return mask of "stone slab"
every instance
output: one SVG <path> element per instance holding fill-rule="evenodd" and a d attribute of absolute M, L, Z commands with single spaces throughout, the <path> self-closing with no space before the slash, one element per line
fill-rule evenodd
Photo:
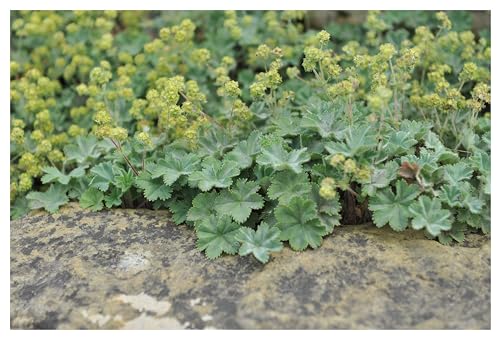
<path fill-rule="evenodd" d="M 413 231 L 398 233 L 368 225 L 337 227 L 319 249 L 294 252 L 287 247 L 280 253 L 273 255 L 268 265 L 262 265 L 252 257 L 224 256 L 212 262 L 196 250 L 194 230 L 187 226 L 177 226 L 170 222 L 167 212 L 144 210 L 113 210 L 94 213 L 73 204 L 52 215 L 39 212 L 11 223 L 11 328 L 91 329 L 413 329 L 490 329 L 490 236 L 469 234 L 462 245 L 444 246 Z"/>

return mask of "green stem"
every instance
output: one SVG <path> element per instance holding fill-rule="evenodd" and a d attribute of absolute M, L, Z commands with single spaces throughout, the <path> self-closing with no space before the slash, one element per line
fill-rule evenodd
<path fill-rule="evenodd" d="M 111 137 L 110 139 L 114 145 L 121 154 L 128 165 L 137 177 L 139 175 L 138 171 L 135 168 L 131 163 L 129 159 L 124 153 L 122 149 L 120 144 L 115 142 Z"/>

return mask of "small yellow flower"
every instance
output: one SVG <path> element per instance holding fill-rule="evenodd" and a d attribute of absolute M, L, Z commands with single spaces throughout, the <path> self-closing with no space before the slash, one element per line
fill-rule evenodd
<path fill-rule="evenodd" d="M 26 192 L 30 190 L 32 186 L 32 177 L 27 173 L 22 173 L 19 178 L 18 188 L 19 192 Z"/>
<path fill-rule="evenodd" d="M 347 173 L 355 173 L 356 169 L 357 171 L 356 162 L 352 159 L 347 159 L 344 163 L 344 172 Z"/>
<path fill-rule="evenodd" d="M 345 160 L 345 156 L 337 153 L 338 154 L 333 155 L 330 160 L 330 165 L 334 167 L 335 167 L 344 162 Z"/>
<path fill-rule="evenodd" d="M 150 147 L 154 146 L 153 145 L 151 138 L 147 132 L 141 132 L 136 135 L 136 139 L 140 142 L 146 146 Z"/>
<path fill-rule="evenodd" d="M 317 39 L 320 46 L 323 46 L 327 44 L 330 39 L 330 35 L 327 31 L 323 30 L 318 33 L 317 32 L 316 39 Z"/>
<path fill-rule="evenodd" d="M 440 26 L 445 29 L 450 30 L 452 26 L 452 24 L 450 20 L 445 12 L 439 11 L 441 12 L 436 13 L 436 17 L 440 22 Z"/>
<path fill-rule="evenodd" d="M 320 196 L 328 200 L 335 198 L 336 194 L 336 186 L 335 188 L 336 183 L 334 179 L 329 177 L 325 177 L 322 181 L 320 185 L 320 189 L 319 192 Z"/>
<path fill-rule="evenodd" d="M 231 80 L 229 81 L 228 81 L 224 84 L 223 91 L 224 95 L 231 97 L 237 97 L 241 95 L 241 90 L 239 89 L 239 85 L 237 81 Z"/>
<path fill-rule="evenodd" d="M 99 125 L 104 125 L 109 124 L 112 122 L 112 118 L 110 114 L 106 111 L 102 111 L 104 110 L 97 112 L 94 117 L 94 121 Z"/>

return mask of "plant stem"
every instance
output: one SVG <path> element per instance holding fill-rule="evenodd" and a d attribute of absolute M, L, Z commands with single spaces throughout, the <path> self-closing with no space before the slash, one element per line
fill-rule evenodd
<path fill-rule="evenodd" d="M 135 168 L 131 163 L 127 156 L 124 154 L 120 144 L 116 142 L 111 138 L 110 139 L 117 149 L 120 152 L 124 159 L 137 177 L 139 174 L 137 170 Z"/>

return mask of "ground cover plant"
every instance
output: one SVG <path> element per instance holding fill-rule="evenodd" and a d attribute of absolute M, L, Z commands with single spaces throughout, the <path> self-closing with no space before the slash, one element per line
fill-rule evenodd
<path fill-rule="evenodd" d="M 210 259 L 224 254 L 253 255 L 264 263 L 287 243 L 294 251 L 317 247 L 339 225 L 372 221 L 376 227 L 389 227 L 398 232 L 412 227 L 445 244 L 463 241 L 467 232 L 490 232 L 490 31 L 471 32 L 469 12 L 368 12 L 363 26 L 330 23 L 322 29 L 310 28 L 308 14 L 302 11 L 262 12 L 16 11 L 11 13 L 11 153 L 10 172 L 11 218 L 20 218 L 30 210 L 42 208 L 51 213 L 72 200 L 95 212 L 110 207 L 168 209 L 174 223 L 191 225 L 198 238 L 197 245 Z"/>

